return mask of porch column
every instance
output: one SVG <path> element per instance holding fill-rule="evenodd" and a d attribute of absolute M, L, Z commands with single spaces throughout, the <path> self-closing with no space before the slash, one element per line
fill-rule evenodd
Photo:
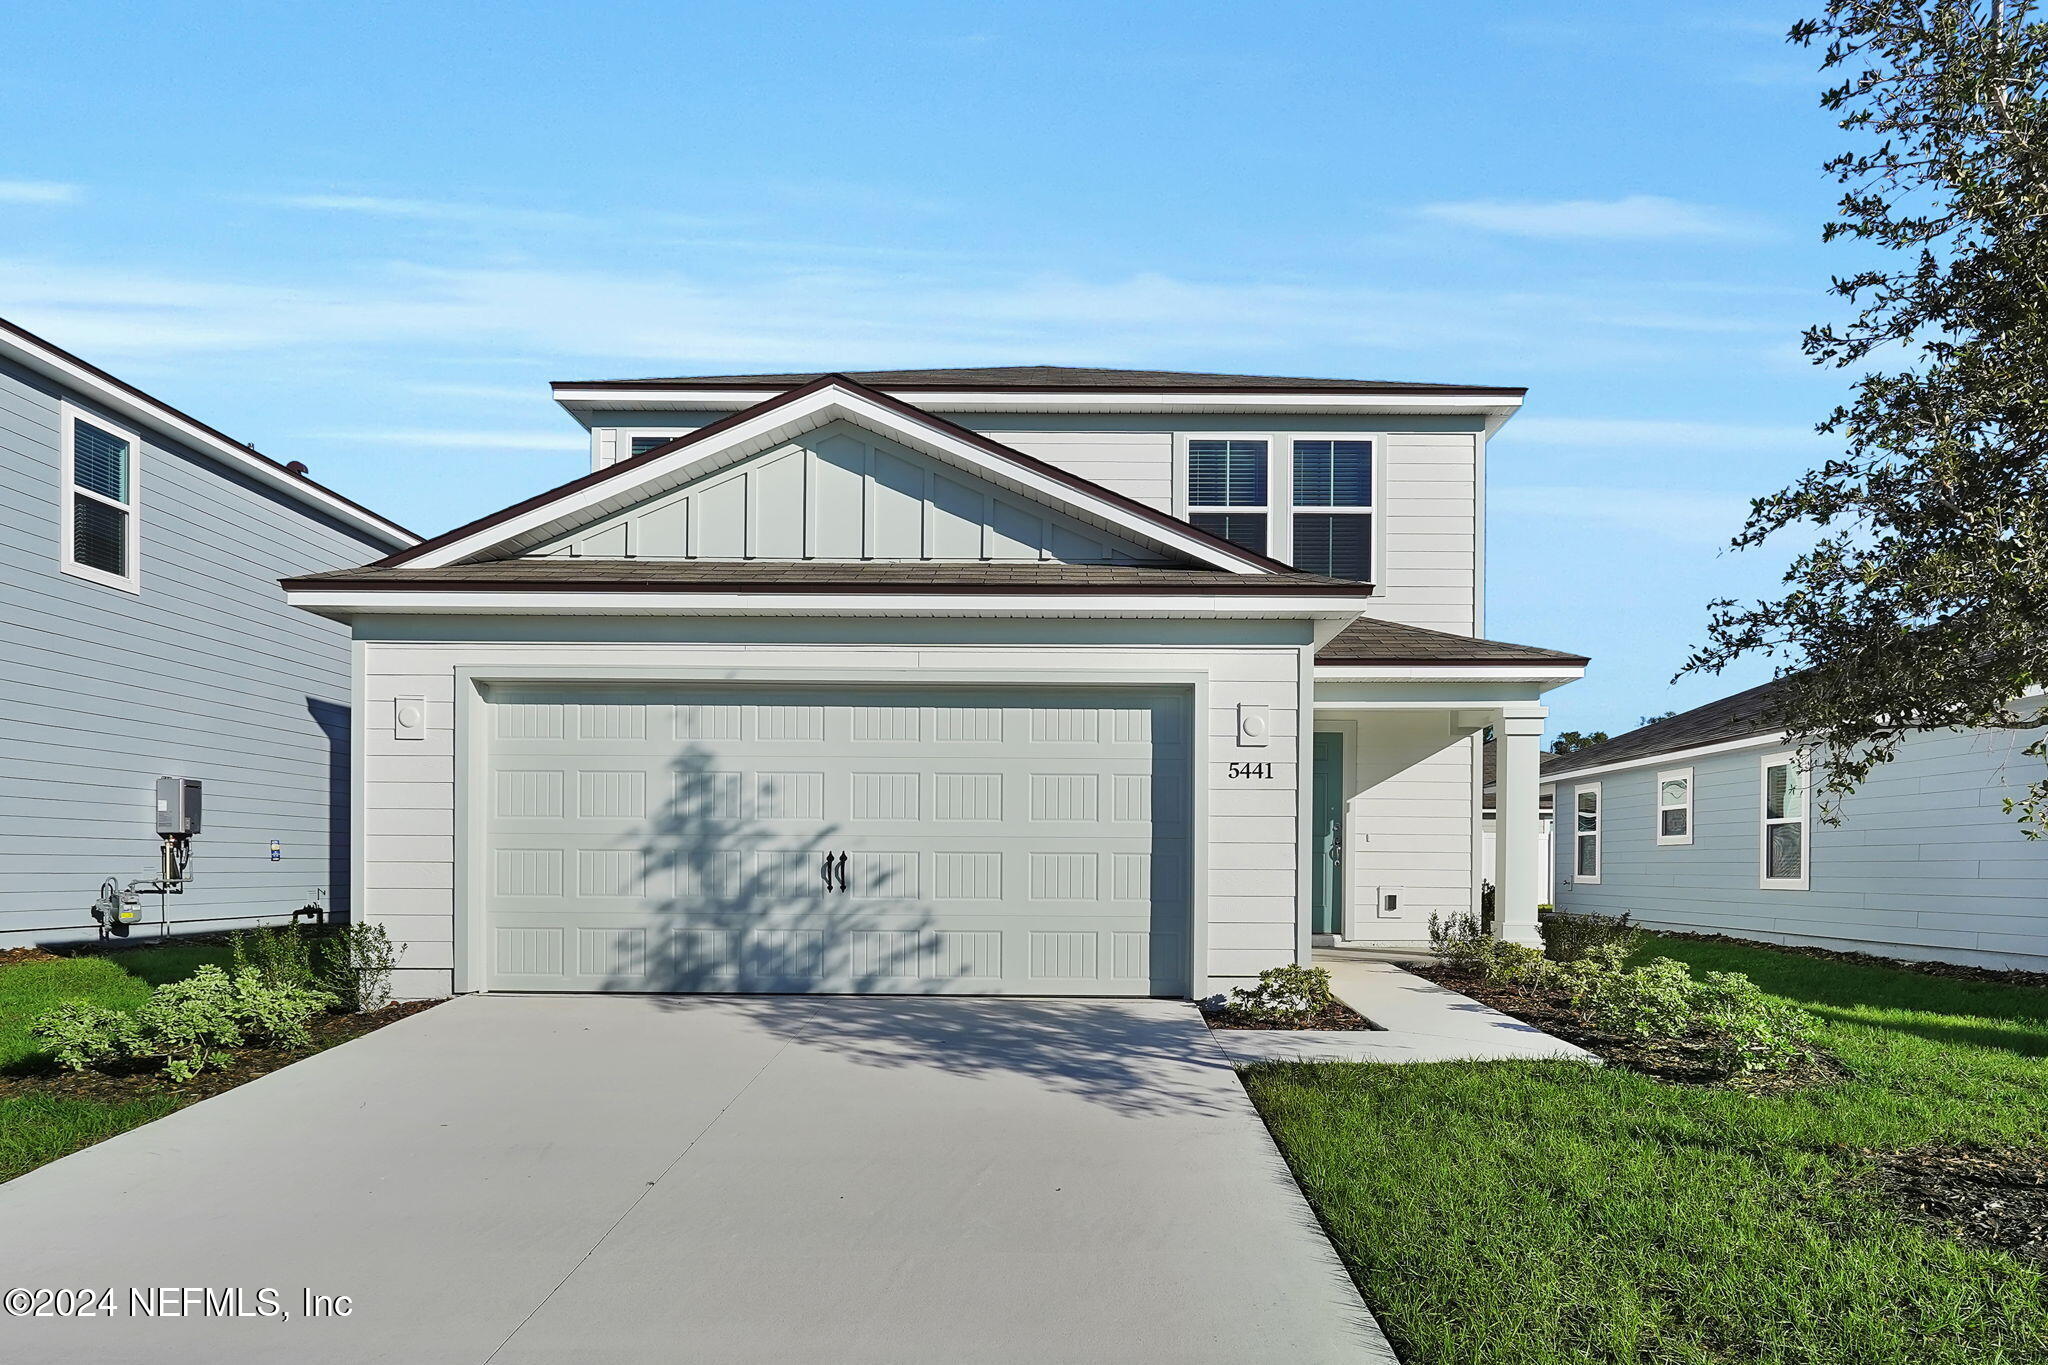
<path fill-rule="evenodd" d="M 1521 706 L 1503 710 L 1495 722 L 1496 756 L 1496 859 L 1493 933 L 1500 939 L 1534 946 L 1539 944 L 1536 909 L 1542 894 L 1539 805 L 1540 742 L 1548 709 L 1540 706 Z"/>

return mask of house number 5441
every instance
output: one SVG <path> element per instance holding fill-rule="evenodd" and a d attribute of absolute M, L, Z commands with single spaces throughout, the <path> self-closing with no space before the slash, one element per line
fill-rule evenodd
<path fill-rule="evenodd" d="M 1270 762 L 1229 762 L 1228 767 L 1228 777 L 1234 780 L 1272 780 L 1274 773 L 1274 764 Z"/>

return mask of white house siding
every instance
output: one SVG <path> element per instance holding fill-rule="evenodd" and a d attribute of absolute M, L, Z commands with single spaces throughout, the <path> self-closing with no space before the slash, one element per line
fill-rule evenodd
<path fill-rule="evenodd" d="M 1577 778 L 1567 774 L 1556 779 L 1558 903 L 1562 909 L 1614 914 L 1627 911 L 1649 926 L 1978 965 L 2048 968 L 2048 842 L 2030 841 L 2000 806 L 2039 765 L 2018 753 L 2027 740 L 2003 733 L 1938 731 L 1909 736 L 1897 761 L 1879 768 L 1843 805 L 1840 827 L 1811 822 L 1809 890 L 1759 888 L 1760 756 L 1780 749 L 1761 747 Z M 1607 828 L 1600 884 L 1575 882 L 1570 849 L 1572 786 L 1600 782 Z M 1653 784 L 1658 771 L 1690 765 L 1696 782 L 1693 844 L 1658 846 L 1654 840 Z"/>
<path fill-rule="evenodd" d="M 1204 992 L 1221 990 L 1297 957 L 1300 836 L 1297 739 L 1307 627 L 1303 624 L 1156 622 L 814 621 L 762 618 L 714 622 L 647 617 L 609 620 L 396 619 L 358 624 L 364 697 L 360 841 L 363 912 L 405 946 L 397 987 L 405 997 L 443 996 L 453 988 L 456 902 L 456 693 L 458 668 L 526 674 L 594 667 L 729 669 L 736 680 L 752 669 L 883 670 L 925 684 L 950 671 L 999 676 L 1067 670 L 1096 673 L 1197 672 L 1208 678 L 1205 866 L 1198 864 L 1196 913 L 1207 925 Z M 1245 701 L 1270 707 L 1272 745 L 1258 751 L 1234 749 L 1237 705 Z M 398 740 L 393 729 L 396 697 L 426 696 L 430 724 L 425 740 Z M 1228 762 L 1249 757 L 1274 764 L 1271 781 L 1229 779 Z"/>
<path fill-rule="evenodd" d="M 324 889 L 330 905 L 347 905 L 346 803 L 350 691 L 347 629 L 286 606 L 277 581 L 282 576 L 353 566 L 394 548 L 364 539 L 200 455 L 139 432 L 140 594 L 84 581 L 60 572 L 59 392 L 45 381 L 0 363 L 0 849 L 0 948 L 93 936 L 89 912 L 103 882 L 155 876 L 154 781 L 159 776 L 190 776 L 204 783 L 203 831 L 194 841 L 193 885 L 181 895 L 146 901 L 146 917 L 212 929 L 286 916 Z"/>
<path fill-rule="evenodd" d="M 1381 435 L 1380 506 L 1375 531 L 1383 546 L 1374 614 L 1403 623 L 1466 634 L 1478 633 L 1482 544 L 1478 494 L 1484 439 L 1476 419 L 1432 417 L 1233 414 L 1081 414 L 944 412 L 942 416 L 1148 505 L 1180 515 L 1184 492 L 1176 487 L 1176 442 L 1182 436 L 1238 433 L 1267 435 L 1356 433 Z M 727 414 L 708 412 L 619 412 L 593 430 L 593 463 L 598 468 L 629 449 L 633 433 L 685 433 Z"/>
<path fill-rule="evenodd" d="M 1351 780 L 1359 792 L 1348 804 L 1345 832 L 1347 920 L 1355 941 L 1394 944 L 1426 943 L 1430 916 L 1466 913 L 1474 908 L 1479 809 L 1473 798 L 1473 738 L 1456 738 L 1442 714 L 1391 713 L 1344 729 Z M 1378 911 L 1387 892 L 1397 894 L 1398 914 L 1383 917 Z"/>

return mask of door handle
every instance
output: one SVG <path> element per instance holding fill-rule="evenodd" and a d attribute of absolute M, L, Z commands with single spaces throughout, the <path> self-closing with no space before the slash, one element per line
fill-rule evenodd
<path fill-rule="evenodd" d="M 828 892 L 834 889 L 833 878 L 833 854 L 828 850 L 824 855 L 820 872 L 825 888 Z"/>
<path fill-rule="evenodd" d="M 841 893 L 845 892 L 848 888 L 847 870 L 848 854 L 843 851 L 838 854 L 837 861 L 838 888 Z"/>

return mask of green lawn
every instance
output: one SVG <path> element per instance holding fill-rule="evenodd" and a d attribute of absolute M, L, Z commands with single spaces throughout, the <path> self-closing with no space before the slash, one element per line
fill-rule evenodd
<path fill-rule="evenodd" d="M 1409 1365 L 1581 1365 L 1586 1362 L 1858 1365 L 2037 1365 L 2048 1358 L 2048 1276 L 2002 1253 L 1974 1250 L 1904 1223 L 1853 1179 L 1860 1148 L 1891 1149 L 1929 1142 L 2048 1143 L 2048 990 L 1961 982 L 1880 967 L 1850 966 L 1762 949 L 1654 939 L 1646 950 L 1709 969 L 1738 970 L 1820 1018 L 1822 1038 L 1854 1072 L 1852 1080 L 1789 1094 L 1757 1096 L 1666 1084 L 1621 1070 L 1558 1062 L 1414 1065 L 1296 1064 L 1255 1068 L 1245 1082 L 1373 1308 Z"/>
<path fill-rule="evenodd" d="M 0 967 L 0 1072 L 36 1063 L 40 1049 L 27 1029 L 36 1016 L 65 999 L 86 999 L 119 1009 L 141 1005 L 154 985 L 186 976 L 206 962 L 227 965 L 231 951 L 222 945 L 172 946 L 126 950 L 115 954 L 26 962 Z M 190 1099 L 174 1093 L 115 1103 L 38 1094 L 7 1094 L 0 1079 L 0 1182 L 51 1160 L 171 1112 Z"/>

